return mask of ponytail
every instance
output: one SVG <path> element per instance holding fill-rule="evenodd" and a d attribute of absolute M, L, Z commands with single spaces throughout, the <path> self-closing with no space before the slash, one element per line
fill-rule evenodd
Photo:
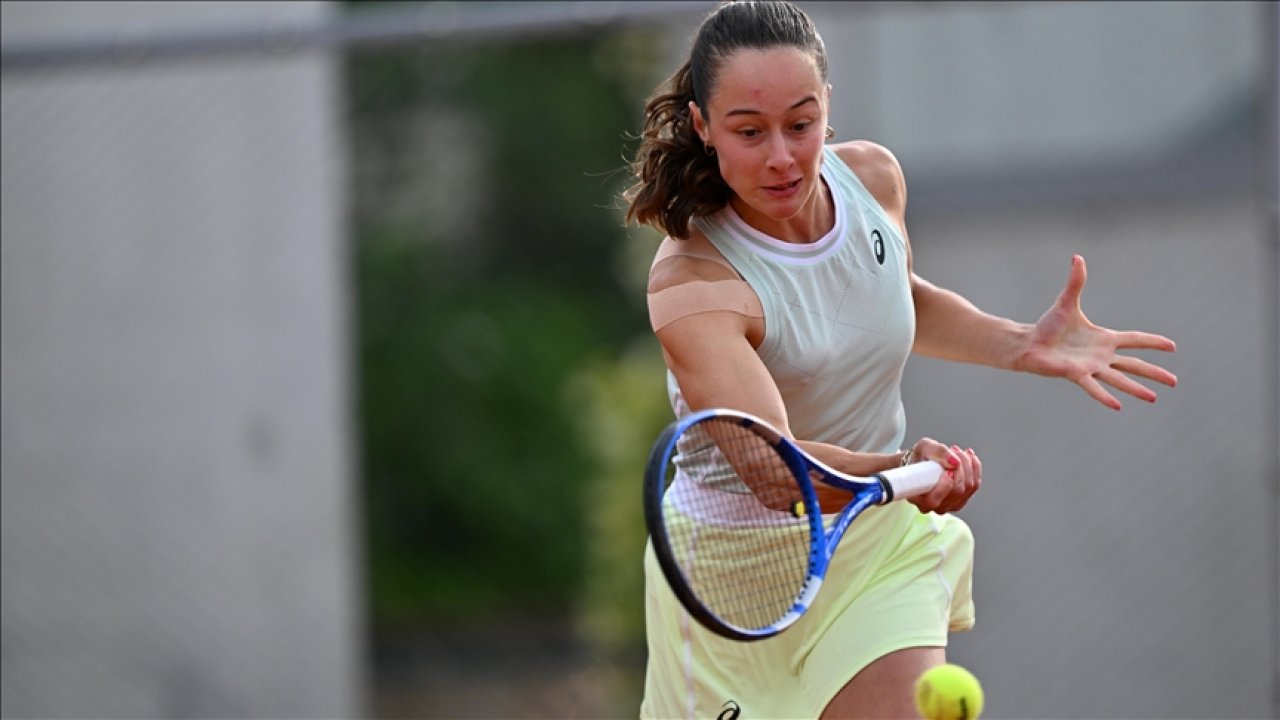
<path fill-rule="evenodd" d="M 707 153 L 690 117 L 689 102 L 695 100 L 690 62 L 686 62 L 648 99 L 645 110 L 646 117 L 640 144 L 630 168 L 637 180 L 622 196 L 628 203 L 625 221 L 647 224 L 677 239 L 687 239 L 691 217 L 709 215 L 719 211 L 729 202 L 732 192 L 721 176 L 716 157 Z"/>

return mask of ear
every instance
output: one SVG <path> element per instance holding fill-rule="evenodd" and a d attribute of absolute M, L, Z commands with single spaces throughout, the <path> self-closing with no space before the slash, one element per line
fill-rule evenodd
<path fill-rule="evenodd" d="M 692 120 L 695 131 L 704 143 L 708 143 L 709 139 L 706 123 L 701 110 L 695 101 L 690 100 L 688 104 L 690 116 Z"/>

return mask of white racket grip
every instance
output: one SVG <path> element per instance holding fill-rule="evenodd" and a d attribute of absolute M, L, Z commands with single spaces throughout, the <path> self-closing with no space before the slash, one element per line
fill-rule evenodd
<path fill-rule="evenodd" d="M 939 463 L 929 460 L 887 470 L 880 474 L 891 491 L 891 496 L 888 500 L 907 498 L 927 493 L 935 487 L 941 476 L 943 469 Z"/>

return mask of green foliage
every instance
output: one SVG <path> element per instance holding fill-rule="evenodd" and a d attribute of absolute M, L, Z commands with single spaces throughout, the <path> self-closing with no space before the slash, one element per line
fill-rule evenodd
<path fill-rule="evenodd" d="M 514 602 L 549 604 L 581 580 L 581 485 L 588 469 L 569 418 L 556 401 L 567 374 L 595 346 L 591 325 L 576 302 L 545 288 L 508 282 L 490 286 L 461 282 L 430 245 L 381 240 L 360 245 L 364 453 L 375 611 L 389 620 L 424 613 L 464 614 L 490 612 Z"/>
<path fill-rule="evenodd" d="M 485 53 L 473 65 L 473 75 L 460 91 L 473 107 L 483 108 L 492 173 L 496 181 L 494 191 L 483 196 L 481 236 L 510 240 L 491 246 L 487 263 L 508 262 L 538 274 L 547 283 L 563 283 L 606 295 L 617 292 L 607 271 L 621 238 L 617 213 L 606 212 L 620 188 L 621 132 L 635 122 L 615 82 L 602 83 L 599 75 L 590 72 L 595 48 L 588 43 L 563 43 L 533 48 L 506 48 Z"/>
<path fill-rule="evenodd" d="M 584 367 L 607 368 L 634 338 L 648 334 L 641 305 L 619 281 L 626 243 L 615 199 L 624 181 L 621 136 L 637 119 L 618 78 L 600 69 L 607 37 L 515 47 L 404 51 L 355 55 L 348 68 L 356 200 L 360 393 L 371 604 L 376 624 L 568 607 L 586 582 L 588 534 L 583 509 L 599 468 L 598 446 L 587 448 L 578 406 L 564 403 L 567 385 Z M 639 493 L 640 464 L 628 468 L 611 466 L 608 481 Z M 476 166 L 471 185 L 458 187 L 461 169 Z M 663 403 L 660 366 L 647 385 L 657 382 L 655 400 Z M 653 433 L 639 427 L 630 442 L 647 442 Z M 466 200 L 467 212 L 454 212 L 451 196 Z M 628 558 L 638 572 L 639 555 Z"/>
<path fill-rule="evenodd" d="M 665 371 L 657 341 L 646 337 L 619 358 L 584 368 L 570 384 L 572 406 L 579 408 L 577 430 L 585 441 L 596 468 L 587 487 L 587 530 L 593 541 L 588 548 L 586 581 L 579 613 L 580 630 L 597 655 L 624 666 L 641 654 L 644 646 L 643 558 L 647 537 L 641 501 L 642 473 L 652 441 L 672 415 L 665 389 Z M 623 707 L 634 707 L 639 698 L 638 674 L 624 675 L 633 685 L 615 689 Z"/>

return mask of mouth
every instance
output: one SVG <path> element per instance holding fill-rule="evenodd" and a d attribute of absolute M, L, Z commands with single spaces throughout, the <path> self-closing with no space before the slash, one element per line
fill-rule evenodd
<path fill-rule="evenodd" d="M 764 190 L 771 195 L 780 196 L 786 196 L 795 192 L 801 184 L 803 178 L 792 181 L 770 186 L 764 186 Z"/>

